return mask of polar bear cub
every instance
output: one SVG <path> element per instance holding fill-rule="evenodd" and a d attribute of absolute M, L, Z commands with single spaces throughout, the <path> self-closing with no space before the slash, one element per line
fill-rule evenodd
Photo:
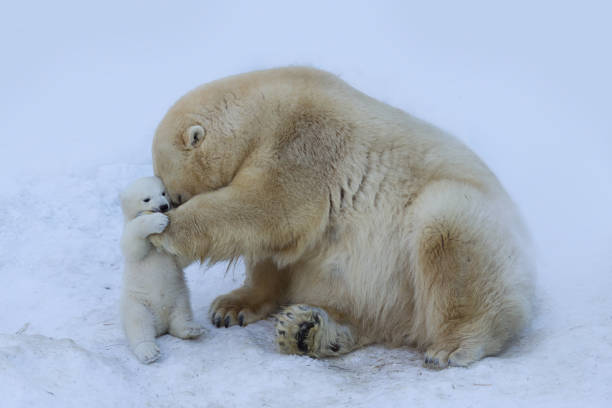
<path fill-rule="evenodd" d="M 121 300 L 121 316 L 125 332 L 131 349 L 140 361 L 147 364 L 157 360 L 161 353 L 155 342 L 155 337 L 169 332 L 173 336 L 185 339 L 197 337 L 202 333 L 202 327 L 193 321 L 188 289 L 184 280 L 183 265 L 180 259 L 165 252 L 156 250 L 149 241 L 148 236 L 162 232 L 168 224 L 168 217 L 164 214 L 170 207 L 163 183 L 156 177 L 145 177 L 132 182 L 121 195 L 121 204 L 125 222 L 121 242 L 121 247 L 125 263 L 122 295 Z"/>

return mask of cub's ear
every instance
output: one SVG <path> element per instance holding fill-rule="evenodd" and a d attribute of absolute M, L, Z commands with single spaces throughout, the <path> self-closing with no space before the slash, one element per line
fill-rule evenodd
<path fill-rule="evenodd" d="M 183 135 L 183 139 L 185 147 L 190 149 L 199 146 L 203 140 L 205 136 L 205 131 L 203 127 L 199 125 L 195 125 L 188 128 Z"/>

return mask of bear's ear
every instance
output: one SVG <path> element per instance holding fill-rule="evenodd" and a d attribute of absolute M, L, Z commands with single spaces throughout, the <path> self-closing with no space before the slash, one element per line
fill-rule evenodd
<path fill-rule="evenodd" d="M 203 127 L 199 125 L 195 125 L 188 128 L 185 132 L 183 136 L 184 146 L 189 149 L 195 148 L 200 145 L 203 140 L 205 136 L 205 131 Z"/>

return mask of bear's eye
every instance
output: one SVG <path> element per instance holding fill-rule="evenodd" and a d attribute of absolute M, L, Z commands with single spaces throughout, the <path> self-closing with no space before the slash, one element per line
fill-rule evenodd
<path fill-rule="evenodd" d="M 162 196 L 166 196 L 166 192 L 162 192 Z"/>
<path fill-rule="evenodd" d="M 150 201 L 150 198 L 146 198 L 142 200 L 144 201 L 143 202 L 147 203 L 148 202 Z"/>

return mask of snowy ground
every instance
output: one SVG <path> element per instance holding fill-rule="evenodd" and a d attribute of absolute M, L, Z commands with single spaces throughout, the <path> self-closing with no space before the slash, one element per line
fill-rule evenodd
<path fill-rule="evenodd" d="M 556 406 L 609 406 L 612 395 L 612 149 L 610 24 L 611 7 L 605 2 L 507 2 L 470 1 L 384 4 L 309 2 L 303 6 L 266 2 L 200 2 L 170 6 L 133 2 L 93 6 L 87 2 L 4 5 L 0 23 L 0 201 L 4 206 L 0 224 L 0 387 L 1 407 L 201 406 L 205 407 L 310 406 Z M 533 233 L 538 251 L 538 314 L 531 328 L 503 355 L 485 359 L 467 369 L 453 368 L 437 372 L 421 368 L 422 356 L 411 350 L 370 347 L 338 359 L 320 360 L 278 354 L 273 345 L 272 322 L 264 321 L 244 328 L 214 329 L 205 317 L 212 298 L 240 285 L 244 274 L 240 266 L 226 273 L 225 264 L 208 270 L 194 265 L 187 272 L 196 317 L 208 330 L 200 340 L 183 341 L 167 336 L 159 339 L 164 358 L 150 366 L 140 365 L 129 352 L 117 319 L 122 261 L 118 246 L 122 223 L 117 194 L 131 179 L 151 174 L 150 142 L 156 124 L 173 101 L 194 85 L 234 73 L 286 64 L 310 64 L 336 73 L 363 91 L 431 121 L 457 135 L 486 160 L 518 202 Z"/>

